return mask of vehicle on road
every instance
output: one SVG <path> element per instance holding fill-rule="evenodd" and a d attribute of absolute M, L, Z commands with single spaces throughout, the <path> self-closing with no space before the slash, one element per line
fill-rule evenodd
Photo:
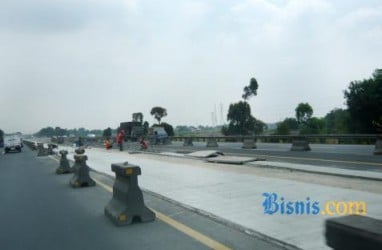
<path fill-rule="evenodd" d="M 3 139 L 4 133 L 0 128 L 0 148 L 4 147 L 4 142 Z"/>
<path fill-rule="evenodd" d="M 143 126 L 141 122 L 121 122 L 120 125 L 118 133 L 120 130 L 124 130 L 125 134 L 124 137 L 124 141 L 138 141 L 138 139 L 144 135 L 144 130 Z"/>
<path fill-rule="evenodd" d="M 149 129 L 149 137 L 151 144 L 155 144 L 153 145 L 160 144 L 166 144 L 169 142 L 169 138 L 167 133 L 164 128 L 164 127 L 155 126 Z"/>
<path fill-rule="evenodd" d="M 21 152 L 22 146 L 23 148 L 22 138 L 20 135 L 16 134 L 12 135 L 5 135 L 4 138 L 4 152 L 7 153 L 11 151 L 14 151 Z"/>

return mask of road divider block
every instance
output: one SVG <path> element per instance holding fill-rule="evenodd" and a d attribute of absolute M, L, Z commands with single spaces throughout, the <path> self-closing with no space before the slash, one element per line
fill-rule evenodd
<path fill-rule="evenodd" d="M 349 215 L 347 216 L 339 217 L 326 220 L 325 225 L 326 230 L 325 232 L 326 240 L 326 244 L 330 247 L 337 250 L 352 250 L 359 249 L 378 250 L 382 249 L 382 221 L 369 217 L 357 215 Z"/>
<path fill-rule="evenodd" d="M 206 147 L 218 147 L 218 144 L 216 139 L 214 138 L 208 138 Z"/>
<path fill-rule="evenodd" d="M 37 149 L 36 144 L 36 143 L 32 141 L 24 140 L 23 143 L 24 144 L 33 151 Z"/>
<path fill-rule="evenodd" d="M 48 150 L 47 148 L 48 152 L 48 155 L 54 155 L 55 153 L 54 154 L 54 149 L 57 149 L 58 147 L 58 145 L 56 144 L 49 143 L 48 146 Z"/>
<path fill-rule="evenodd" d="M 75 150 L 76 154 L 75 153 L 74 158 L 75 162 L 73 166 L 74 174 L 70 182 L 70 184 L 73 188 L 86 187 L 95 186 L 96 184 L 94 180 L 90 178 L 89 171 L 90 169 L 86 162 L 88 158 L 85 154 L 84 156 L 85 150 L 81 148 Z"/>
<path fill-rule="evenodd" d="M 183 146 L 193 146 L 193 139 L 191 138 L 185 138 L 184 141 Z"/>
<path fill-rule="evenodd" d="M 56 174 L 64 174 L 73 173 L 73 168 L 71 168 L 69 162 L 67 158 L 68 151 L 64 150 L 62 150 L 58 152 L 61 155 L 59 167 L 56 170 Z"/>
<path fill-rule="evenodd" d="M 374 151 L 374 155 L 382 155 L 382 135 L 378 135 L 376 139 L 376 143 Z"/>
<path fill-rule="evenodd" d="M 49 153 L 48 149 L 44 147 L 43 143 L 37 143 L 37 149 L 38 151 L 37 155 L 38 157 L 43 156 L 48 156 L 49 154 Z"/>
<path fill-rule="evenodd" d="M 292 142 L 291 152 L 292 151 L 310 151 L 311 149 L 308 141 L 306 137 L 302 136 L 296 136 L 298 137 L 293 137 Z"/>
<path fill-rule="evenodd" d="M 141 171 L 140 167 L 125 162 L 110 165 L 112 170 L 116 175 L 115 181 L 113 187 L 113 197 L 106 206 L 104 212 L 107 217 L 108 217 L 118 226 L 128 225 L 134 222 L 149 222 L 155 220 L 155 213 L 153 212 L 145 206 L 142 192 L 138 185 L 138 175 L 141 175 Z"/>
<path fill-rule="evenodd" d="M 257 148 L 255 139 L 244 139 L 243 142 L 242 148 L 245 149 L 253 149 Z"/>

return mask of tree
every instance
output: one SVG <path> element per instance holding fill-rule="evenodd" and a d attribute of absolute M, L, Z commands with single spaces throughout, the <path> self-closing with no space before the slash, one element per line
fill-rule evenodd
<path fill-rule="evenodd" d="M 86 136 L 89 132 L 89 131 L 82 127 L 78 129 L 77 132 L 77 136 L 83 137 L 87 137 Z"/>
<path fill-rule="evenodd" d="M 97 129 L 93 129 L 89 131 L 89 134 L 93 134 L 97 136 L 101 136 L 103 132 L 103 130 Z"/>
<path fill-rule="evenodd" d="M 224 126 L 223 125 L 222 132 L 225 135 L 248 135 L 253 133 L 256 121 L 255 117 L 252 117 L 250 107 L 248 103 L 244 101 L 240 101 L 240 102 L 232 104 L 229 107 L 227 118 L 229 122 L 228 127 Z"/>
<path fill-rule="evenodd" d="M 63 136 L 67 134 L 67 130 L 65 129 L 61 129 L 60 127 L 56 127 L 54 131 L 54 136 Z"/>
<path fill-rule="evenodd" d="M 312 108 L 309 104 L 310 103 L 299 103 L 295 110 L 297 122 L 300 124 L 305 123 L 310 119 L 313 113 L 313 109 Z"/>
<path fill-rule="evenodd" d="M 288 123 L 283 122 L 279 122 L 278 124 L 277 122 L 276 134 L 279 135 L 289 135 L 290 133 L 290 129 L 288 125 L 286 124 Z"/>
<path fill-rule="evenodd" d="M 312 117 L 300 126 L 300 134 L 319 134 L 324 132 L 325 124 L 325 119 L 323 118 Z"/>
<path fill-rule="evenodd" d="M 45 137 L 50 137 L 54 136 L 54 131 L 55 131 L 53 127 L 48 127 L 44 128 L 40 129 L 40 130 L 37 134 L 38 136 Z"/>
<path fill-rule="evenodd" d="M 339 109 L 334 109 L 327 114 L 326 113 L 325 120 L 325 127 L 326 133 L 331 134 L 344 134 L 349 133 L 350 115 L 348 111 L 347 110 Z"/>
<path fill-rule="evenodd" d="M 276 130 L 276 134 L 282 135 L 286 135 L 290 134 L 290 131 L 293 130 L 297 130 L 298 128 L 298 123 L 296 119 L 294 118 L 285 118 L 283 121 L 278 123 L 277 126 Z"/>
<path fill-rule="evenodd" d="M 192 131 L 191 127 L 183 125 L 178 125 L 177 127 L 176 125 L 175 131 L 177 135 L 183 135 L 188 134 Z"/>
<path fill-rule="evenodd" d="M 264 132 L 267 128 L 267 125 L 262 121 L 255 118 L 254 117 L 255 121 L 254 128 L 254 133 L 256 134 L 260 134 Z"/>
<path fill-rule="evenodd" d="M 255 96 L 257 95 L 258 83 L 256 79 L 251 77 L 249 86 L 245 86 L 243 90 L 244 92 L 242 96 L 243 99 L 246 100 L 250 98 L 251 96 Z"/>
<path fill-rule="evenodd" d="M 174 131 L 173 126 L 167 123 L 164 122 L 160 125 L 164 127 L 164 129 L 168 135 L 169 136 L 174 136 Z"/>
<path fill-rule="evenodd" d="M 165 109 L 161 107 L 153 107 L 151 110 L 150 114 L 153 115 L 156 120 L 158 120 L 159 125 L 160 123 L 162 118 L 166 116 L 167 116 L 167 112 L 166 109 Z"/>
<path fill-rule="evenodd" d="M 143 134 L 146 136 L 148 133 L 149 128 L 149 124 L 146 120 L 143 124 Z"/>
<path fill-rule="evenodd" d="M 360 81 L 355 81 L 351 82 L 347 90 L 343 91 L 350 116 L 351 121 L 349 125 L 352 132 L 361 133 L 375 133 L 375 129 L 373 126 L 373 121 L 382 121 L 382 69 L 376 69 L 373 74 L 371 78 Z"/>
<path fill-rule="evenodd" d="M 103 129 L 103 133 L 102 136 L 106 138 L 110 138 L 112 135 L 112 129 L 109 127 L 107 128 L 104 130 Z"/>
<path fill-rule="evenodd" d="M 142 123 L 143 121 L 143 114 L 140 112 L 136 113 L 133 113 L 132 115 L 132 119 L 135 123 L 136 122 Z"/>

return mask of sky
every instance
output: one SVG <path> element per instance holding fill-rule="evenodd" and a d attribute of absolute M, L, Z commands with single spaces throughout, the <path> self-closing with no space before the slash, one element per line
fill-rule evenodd
<path fill-rule="evenodd" d="M 278 122 L 287 117 L 294 117 L 297 105 L 302 102 L 308 102 L 314 110 L 313 116 L 322 117 L 334 108 L 346 108 L 343 92 L 351 81 L 369 78 L 375 69 L 382 67 L 382 1 L 378 0 L 235 0 L 161 0 L 0 0 L 0 128 L 6 132 L 35 132 L 44 127 L 104 129 L 108 127 L 117 128 L 120 122 L 131 120 L 132 113 L 141 112 L 150 124 L 156 123 L 150 113 L 151 107 L 158 106 L 166 108 L 168 115 L 161 120 L 174 125 L 213 125 L 227 123 L 226 118 L 229 105 L 241 100 L 243 89 L 253 77 L 257 79 L 259 86 L 258 95 L 248 100 L 254 117 L 268 123 Z"/>

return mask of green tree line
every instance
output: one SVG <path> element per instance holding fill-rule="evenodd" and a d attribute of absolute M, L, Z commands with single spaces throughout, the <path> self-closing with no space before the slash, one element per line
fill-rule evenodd
<path fill-rule="evenodd" d="M 290 117 L 285 119 L 277 124 L 277 128 L 274 134 L 286 135 L 295 132 L 302 134 L 335 134 L 358 133 L 377 133 L 377 127 L 382 125 L 382 69 L 376 69 L 370 78 L 359 81 L 352 81 L 344 92 L 344 96 L 347 109 L 336 108 L 332 110 L 323 117 L 313 117 L 313 108 L 307 103 L 301 103 L 295 108 L 296 118 Z"/>
<path fill-rule="evenodd" d="M 93 134 L 97 136 L 101 136 L 103 134 L 103 130 L 97 129 L 90 130 L 85 128 L 64 129 L 64 128 L 48 126 L 39 130 L 35 135 L 43 137 L 62 136 L 67 136 L 84 137 L 88 135 L 89 134 Z"/>

